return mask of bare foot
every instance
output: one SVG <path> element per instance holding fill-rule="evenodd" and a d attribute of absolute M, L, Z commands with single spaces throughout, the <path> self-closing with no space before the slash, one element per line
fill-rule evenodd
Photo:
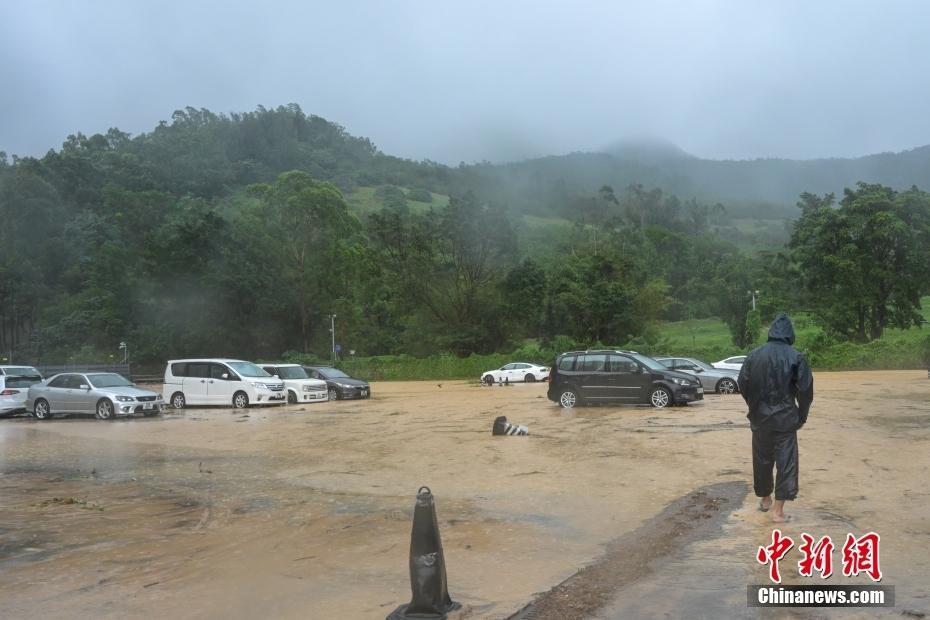
<path fill-rule="evenodd" d="M 772 518 L 773 523 L 782 523 L 786 522 L 790 520 L 790 516 L 785 515 L 784 512 L 785 500 L 775 500 L 773 504 L 774 508 Z"/>
<path fill-rule="evenodd" d="M 761 498 L 759 506 L 760 511 L 766 512 L 772 507 L 773 501 L 772 496 L 771 495 Z"/>

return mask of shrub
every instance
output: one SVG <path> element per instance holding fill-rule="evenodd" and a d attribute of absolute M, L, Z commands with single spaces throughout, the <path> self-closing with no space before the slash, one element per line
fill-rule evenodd
<path fill-rule="evenodd" d="M 407 192 L 406 197 L 408 200 L 413 201 L 427 203 L 433 203 L 433 196 L 428 190 L 421 188 L 416 188 Z"/>

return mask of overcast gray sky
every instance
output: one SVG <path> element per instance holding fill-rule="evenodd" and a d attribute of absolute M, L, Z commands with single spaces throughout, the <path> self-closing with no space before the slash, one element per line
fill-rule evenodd
<path fill-rule="evenodd" d="M 270 1 L 264 2 L 0 0 L 0 151 L 39 156 L 77 131 L 92 134 L 114 126 L 134 134 L 150 130 L 181 106 L 205 107 L 215 112 L 242 111 L 296 102 L 308 113 L 321 115 L 373 140 L 386 153 L 453 163 L 486 159 L 496 161 L 595 148 L 624 137 L 650 135 L 665 138 L 700 156 L 719 158 L 855 156 L 880 151 L 905 149 L 930 143 L 930 2 L 779 1 L 509 2 Z"/>

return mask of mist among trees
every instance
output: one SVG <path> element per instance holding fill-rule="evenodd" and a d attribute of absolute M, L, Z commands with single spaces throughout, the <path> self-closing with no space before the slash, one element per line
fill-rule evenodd
<path fill-rule="evenodd" d="M 293 105 L 225 116 L 188 107 L 150 132 L 133 137 L 113 128 L 104 135 L 75 135 L 42 158 L 0 158 L 0 350 L 32 362 L 107 360 L 123 339 L 132 343 L 134 361 L 157 363 L 175 356 L 226 355 L 247 358 L 279 358 L 286 350 L 325 354 L 330 348 L 328 315 L 336 313 L 340 344 L 361 354 L 452 352 L 459 355 L 511 350 L 527 339 L 634 346 L 654 338 L 656 321 L 717 316 L 728 322 L 736 347 L 752 345 L 757 325 L 779 310 L 809 310 L 834 338 L 865 341 L 880 337 L 885 328 L 919 324 L 919 300 L 930 282 L 930 196 L 900 179 L 857 185 L 850 180 L 840 201 L 823 188 L 834 180 L 816 161 L 807 169 L 815 180 L 785 203 L 779 193 L 740 191 L 743 168 L 760 175 L 765 162 L 714 164 L 673 153 L 676 163 L 631 160 L 629 154 L 583 154 L 504 165 L 447 166 L 392 157 L 340 127 Z M 785 221 L 774 237 L 744 232 L 734 222 L 761 216 Z M 372 209 L 352 208 L 351 198 L 365 188 L 374 188 Z M 756 313 L 751 312 L 748 290 L 764 290 Z M 770 161 L 773 180 L 788 164 Z"/>

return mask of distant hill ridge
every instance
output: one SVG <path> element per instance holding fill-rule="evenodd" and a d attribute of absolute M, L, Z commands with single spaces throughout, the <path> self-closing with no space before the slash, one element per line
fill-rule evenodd
<path fill-rule="evenodd" d="M 93 199 L 108 181 L 135 189 L 157 188 L 181 195 L 216 196 L 251 183 L 271 180 L 280 172 L 300 168 L 347 191 L 386 184 L 425 189 L 448 196 L 473 191 L 481 198 L 528 214 L 562 214 L 578 197 L 591 196 L 603 185 L 612 185 L 617 192 L 634 184 L 705 202 L 722 202 L 730 209 L 757 217 L 796 217 L 795 205 L 801 192 L 837 194 L 861 181 L 906 189 L 913 185 L 930 190 L 930 145 L 896 153 L 881 153 L 862 157 L 803 160 L 764 158 L 749 160 L 710 160 L 691 155 L 671 142 L 650 138 L 619 141 L 597 151 L 568 153 L 509 163 L 477 163 L 452 167 L 425 160 L 417 161 L 386 155 L 367 139 L 356 137 L 339 125 L 317 116 L 304 114 L 297 104 L 242 113 L 216 114 L 204 109 L 185 108 L 149 132 L 132 137 L 115 129 L 102 136 L 70 136 L 59 152 L 52 151 L 41 160 L 52 166 L 65 156 L 79 156 L 96 163 L 104 173 L 87 182 L 80 195 Z"/>
<path fill-rule="evenodd" d="M 760 158 L 749 160 L 720 160 L 704 159 L 690 154 L 669 142 L 618 142 L 597 152 L 575 153 L 501 165 L 511 178 L 524 176 L 559 178 L 561 183 L 586 185 L 591 191 L 598 182 L 621 187 L 634 183 L 660 188 L 683 197 L 694 197 L 709 201 L 794 205 L 802 192 L 841 194 L 844 187 L 851 187 L 860 181 L 885 184 L 902 190 L 915 185 L 924 189 L 930 188 L 930 145 L 895 153 L 883 153 L 854 158 L 827 158 L 807 160 Z"/>

